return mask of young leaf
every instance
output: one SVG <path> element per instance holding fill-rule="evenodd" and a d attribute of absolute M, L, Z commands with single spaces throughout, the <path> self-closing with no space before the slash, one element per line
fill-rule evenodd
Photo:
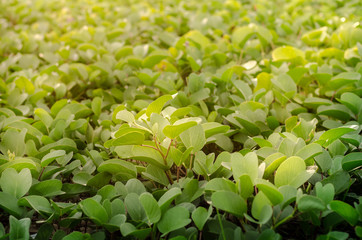
<path fill-rule="evenodd" d="M 299 210 L 302 212 L 308 212 L 323 211 L 326 207 L 325 203 L 319 198 L 311 195 L 304 195 L 297 201 L 298 209 Z"/>
<path fill-rule="evenodd" d="M 257 179 L 256 184 L 256 186 L 260 191 L 264 193 L 264 194 L 269 200 L 273 206 L 274 206 L 282 202 L 283 200 L 283 196 L 273 184 L 263 179 Z"/>
<path fill-rule="evenodd" d="M 2 191 L 6 193 L 10 194 L 19 199 L 20 198 L 26 194 L 29 190 L 32 184 L 32 177 L 29 169 L 25 168 L 18 173 L 15 169 L 11 168 L 6 168 L 3 172 L 1 176 L 0 183 Z"/>
<path fill-rule="evenodd" d="M 251 212 L 254 218 L 255 218 L 261 221 L 260 222 L 259 224 L 263 224 L 267 222 L 270 218 L 272 216 L 271 205 L 270 201 L 269 200 L 265 195 L 263 192 L 259 192 L 254 198 L 252 205 Z"/>
<path fill-rule="evenodd" d="M 170 95 L 164 95 L 158 98 L 149 105 L 146 110 L 146 114 L 149 118 L 150 117 L 152 113 L 157 113 L 157 114 L 161 113 L 162 110 L 164 106 L 169 100 L 173 99 L 174 98 Z"/>
<path fill-rule="evenodd" d="M 135 119 L 134 115 L 130 112 L 126 110 L 123 110 L 119 111 L 116 115 L 116 119 L 118 119 L 128 123 L 134 122 L 135 120 Z"/>
<path fill-rule="evenodd" d="M 246 201 L 241 197 L 237 194 L 229 191 L 225 191 L 221 190 L 221 191 L 214 192 L 211 197 L 212 203 L 212 205 L 219 209 L 223 210 L 232 214 L 238 217 L 243 217 L 243 214 L 247 212 L 247 208 Z"/>
<path fill-rule="evenodd" d="M 38 195 L 46 197 L 51 197 L 64 194 L 63 190 L 62 192 L 61 190 L 62 186 L 62 182 L 60 180 L 56 179 L 50 179 L 48 180 L 42 181 L 33 185 L 30 189 L 29 192 L 30 195 Z"/>
<path fill-rule="evenodd" d="M 231 165 L 233 173 L 234 179 L 239 179 L 239 177 L 243 174 L 248 174 L 253 182 L 255 181 L 255 180 L 258 176 L 258 159 L 257 155 L 253 152 L 251 152 L 243 156 L 239 153 L 233 153 L 231 157 Z"/>
<path fill-rule="evenodd" d="M 352 129 L 353 128 L 334 128 L 336 129 L 331 129 L 323 133 L 319 138 L 318 143 L 321 143 L 322 146 L 327 147 L 333 142 L 344 135 L 345 134 L 356 130 Z"/>
<path fill-rule="evenodd" d="M 24 218 L 19 220 L 12 216 L 9 217 L 10 228 L 9 235 L 9 239 L 20 240 L 28 240 L 30 236 L 29 237 L 29 232 L 31 221 L 29 218 Z"/>
<path fill-rule="evenodd" d="M 290 185 L 296 187 L 296 188 L 303 184 L 306 181 L 312 176 L 314 172 L 309 172 L 305 170 L 306 168 L 306 164 L 305 166 L 304 160 L 299 157 L 293 156 L 284 161 L 279 167 L 276 172 L 275 177 L 275 185 L 278 187 L 285 185 Z"/>
<path fill-rule="evenodd" d="M 20 206 L 24 206 L 32 208 L 40 214 L 45 217 L 49 217 L 54 211 L 51 207 L 51 206 L 48 200 L 45 198 L 41 196 L 35 195 L 29 195 L 31 196 L 26 196 L 18 200 L 18 205 Z"/>
<path fill-rule="evenodd" d="M 201 207 L 196 208 L 192 213 L 191 218 L 192 216 L 192 219 L 199 230 L 202 231 L 205 224 L 210 217 L 212 213 L 212 208 L 211 205 L 207 211 L 205 208 Z"/>
<path fill-rule="evenodd" d="M 145 192 L 140 195 L 139 199 L 146 213 L 148 219 L 150 223 L 154 224 L 158 222 L 160 220 L 161 216 L 161 210 L 157 202 L 152 195 L 152 194 Z"/>
<path fill-rule="evenodd" d="M 206 143 L 205 134 L 205 133 L 201 125 L 197 125 L 188 129 L 180 134 L 180 137 L 182 141 L 186 147 L 187 148 L 193 147 L 192 152 L 194 153 L 200 151 L 205 144 Z"/>
<path fill-rule="evenodd" d="M 334 200 L 329 203 L 329 208 L 337 213 L 343 218 L 351 225 L 353 226 L 357 224 L 358 220 L 359 217 L 357 212 L 353 207 L 346 203 L 338 200 Z"/>
<path fill-rule="evenodd" d="M 189 211 L 185 208 L 180 206 L 176 206 L 167 210 L 160 221 L 157 226 L 160 232 L 163 233 L 163 236 L 167 234 L 168 233 L 183 227 L 187 225 L 192 221 L 189 217 Z"/>
<path fill-rule="evenodd" d="M 135 221 L 142 221 L 147 220 L 147 216 L 145 210 L 142 205 L 139 199 L 139 195 L 138 195 L 135 193 L 129 193 L 126 197 L 124 201 L 127 211 L 131 218 Z"/>
<path fill-rule="evenodd" d="M 41 160 L 41 166 L 44 167 L 48 166 L 51 163 L 57 158 L 64 156 L 67 153 L 63 150 L 56 150 L 52 151 L 44 156 Z"/>
<path fill-rule="evenodd" d="M 98 202 L 95 200 L 91 198 L 86 198 L 88 199 L 82 200 L 79 204 L 79 205 L 84 213 L 98 225 L 101 225 L 108 222 L 109 218 L 109 217 L 106 211 L 102 205 Z"/>
<path fill-rule="evenodd" d="M 343 158 L 342 161 L 342 168 L 346 171 L 350 171 L 354 169 L 362 166 L 362 152 L 352 152 L 354 153 L 350 153 Z"/>
<path fill-rule="evenodd" d="M 164 127 L 163 132 L 165 135 L 166 136 L 172 139 L 176 138 L 177 137 L 182 133 L 188 129 L 196 125 L 197 125 L 197 123 L 193 121 L 189 121 L 191 122 L 187 122 L 175 125 L 166 125 L 168 126 Z"/>
<path fill-rule="evenodd" d="M 334 186 L 330 183 L 329 183 L 324 186 L 323 186 L 321 182 L 317 182 L 315 186 L 316 191 L 316 195 L 318 198 L 323 200 L 323 201 L 326 205 L 330 203 L 333 199 L 335 194 Z"/>
<path fill-rule="evenodd" d="M 182 193 L 180 188 L 172 188 L 162 195 L 162 196 L 158 201 L 158 205 L 159 205 L 163 213 L 167 208 L 168 208 L 171 203 L 176 197 Z"/>

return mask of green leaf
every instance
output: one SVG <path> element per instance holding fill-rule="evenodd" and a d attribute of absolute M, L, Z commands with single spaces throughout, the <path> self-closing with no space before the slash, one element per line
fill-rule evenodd
<path fill-rule="evenodd" d="M 7 212 L 17 217 L 21 217 L 23 215 L 24 211 L 24 209 L 20 207 L 19 207 L 17 203 L 18 199 L 14 196 L 5 192 L 0 192 L 0 208 L 4 209 Z"/>
<path fill-rule="evenodd" d="M 307 160 L 311 158 L 313 158 L 318 155 L 323 153 L 323 149 L 322 149 L 321 145 L 320 145 L 316 143 L 312 143 L 305 146 L 298 151 L 297 151 L 295 155 L 300 157 L 305 160 Z"/>
<path fill-rule="evenodd" d="M 269 178 L 280 165 L 283 162 L 288 158 L 283 154 L 279 152 L 278 152 L 268 156 L 264 161 L 267 165 L 267 166 L 264 172 L 264 178 Z"/>
<path fill-rule="evenodd" d="M 157 64 L 162 60 L 168 57 L 168 55 L 167 51 L 158 51 L 158 50 L 153 52 L 143 60 L 142 65 L 143 67 L 147 68 L 151 68 Z"/>
<path fill-rule="evenodd" d="M 156 150 L 152 148 L 142 146 L 134 145 L 126 145 L 122 146 L 119 146 L 115 147 L 114 151 L 116 152 L 119 157 L 127 159 L 127 158 L 131 158 L 137 160 L 147 162 L 156 166 L 162 169 L 167 170 L 168 168 L 169 167 L 165 165 L 162 155 Z"/>
<path fill-rule="evenodd" d="M 144 133 L 141 133 L 137 131 L 132 131 L 134 132 L 129 132 L 115 139 L 111 140 L 112 141 L 111 144 L 112 146 L 131 145 L 140 145 L 144 142 L 145 138 Z M 107 148 L 106 144 L 105 145 Z"/>
<path fill-rule="evenodd" d="M 239 27 L 234 30 L 232 34 L 232 42 L 238 46 L 242 48 L 246 42 L 254 33 L 254 29 L 249 26 L 242 26 L 244 27 Z"/>
<path fill-rule="evenodd" d="M 278 75 L 277 78 L 272 78 L 272 83 L 279 89 L 286 93 L 293 92 L 295 93 L 297 91 L 297 87 L 293 79 L 287 74 L 280 74 L 282 75 Z"/>
<path fill-rule="evenodd" d="M 243 156 L 239 153 L 233 153 L 231 156 L 231 166 L 234 178 L 235 179 L 239 179 L 241 175 L 245 174 L 249 175 L 250 178 L 253 183 L 258 176 L 258 159 L 257 155 L 253 152 L 250 152 Z"/>
<path fill-rule="evenodd" d="M 304 160 L 299 157 L 293 156 L 294 157 L 290 157 L 283 162 L 279 167 L 276 172 L 275 177 L 275 185 L 278 187 L 285 185 L 289 185 L 293 186 L 297 188 L 310 178 L 313 174 L 315 172 L 311 171 L 306 171 L 306 166 Z"/>
<path fill-rule="evenodd" d="M 284 208 L 294 201 L 295 201 L 297 193 L 297 189 L 293 187 L 288 185 L 285 185 L 278 188 L 279 192 L 283 195 L 283 203 L 282 201 L 281 206 L 282 210 Z"/>
<path fill-rule="evenodd" d="M 31 221 L 29 218 L 24 218 L 19 220 L 12 216 L 10 216 L 9 219 L 10 228 L 9 235 L 9 239 L 14 240 L 28 240 L 30 236 L 29 233 L 29 232 Z"/>
<path fill-rule="evenodd" d="M 197 30 L 192 30 L 190 31 L 184 35 L 184 37 L 193 41 L 200 45 L 201 48 L 205 48 L 206 46 L 210 44 L 210 40 Z"/>
<path fill-rule="evenodd" d="M 116 115 L 116 119 L 118 119 L 128 123 L 134 122 L 135 120 L 135 119 L 134 115 L 130 112 L 126 110 L 123 110 L 119 111 Z"/>
<path fill-rule="evenodd" d="M 250 99 L 252 95 L 252 91 L 248 84 L 247 83 L 240 80 L 237 80 L 232 82 L 233 84 L 237 90 L 239 94 L 245 100 L 250 100 Z"/>
<path fill-rule="evenodd" d="M 137 170 L 135 165 L 127 161 L 119 159 L 111 159 L 105 161 L 101 163 L 97 169 L 98 172 L 106 172 L 110 173 L 116 177 L 117 178 L 119 178 L 123 180 L 127 180 L 132 178 L 136 178 L 137 174 Z"/>
<path fill-rule="evenodd" d="M 237 182 L 237 184 L 240 196 L 245 199 L 247 199 L 254 191 L 254 185 L 249 175 L 247 174 L 242 174 L 239 178 Z M 229 190 L 227 189 L 219 189 L 222 190 Z"/>
<path fill-rule="evenodd" d="M 322 154 L 316 156 L 314 159 L 318 166 L 321 170 L 322 172 L 326 172 L 327 171 L 331 168 L 332 164 L 332 159 L 328 151 L 324 150 L 323 149 Z"/>
<path fill-rule="evenodd" d="M 164 170 L 154 165 L 151 165 L 151 164 L 147 166 L 146 171 L 142 172 L 142 175 L 149 179 L 150 179 L 163 185 L 166 186 L 169 184 L 169 181 Z"/>
<path fill-rule="evenodd" d="M 52 151 L 44 156 L 41 160 L 41 166 L 44 167 L 48 166 L 51 163 L 56 159 L 60 157 L 62 157 L 67 153 L 63 150 L 55 150 L 53 151 Z"/>
<path fill-rule="evenodd" d="M 214 178 L 212 179 L 206 183 L 205 187 L 205 191 L 214 191 L 225 190 L 237 193 L 237 189 L 235 183 L 234 183 L 228 179 L 222 178 Z"/>
<path fill-rule="evenodd" d="M 151 233 L 152 229 L 150 228 L 138 229 L 132 224 L 127 222 L 122 224 L 121 223 L 120 230 L 123 236 L 126 236 L 124 237 L 131 235 L 135 237 L 137 239 L 143 239 L 147 238 L 147 236 Z"/>
<path fill-rule="evenodd" d="M 284 47 L 279 47 L 273 50 L 272 53 L 272 57 L 273 61 L 287 61 L 292 60 L 298 57 L 300 57 L 304 59 L 304 52 L 300 50 L 290 46 L 282 46 Z"/>
<path fill-rule="evenodd" d="M 188 129 L 198 124 L 194 121 L 189 121 L 191 122 L 187 122 L 175 125 L 166 125 L 168 126 L 164 127 L 163 132 L 165 135 L 166 136 L 172 139 L 174 139 L 180 135 L 182 133 Z"/>
<path fill-rule="evenodd" d="M 226 133 L 230 128 L 229 126 L 220 124 L 221 123 L 213 122 L 202 123 L 203 131 L 204 129 L 206 139 L 214 135 L 222 133 Z"/>
<path fill-rule="evenodd" d="M 342 168 L 346 171 L 350 171 L 356 168 L 358 168 L 362 166 L 362 152 L 352 152 L 354 153 L 350 153 L 345 156 L 344 157 L 342 160 Z"/>
<path fill-rule="evenodd" d="M 326 205 L 330 203 L 333 199 L 335 194 L 334 186 L 330 183 L 329 183 L 324 186 L 323 186 L 321 182 L 317 182 L 315 186 L 316 194 L 316 195 L 318 198 L 323 200 L 323 201 Z"/>
<path fill-rule="evenodd" d="M 141 181 L 137 179 L 132 179 L 128 180 L 125 186 L 129 194 L 130 193 L 137 193 L 135 194 L 140 195 L 145 192 L 146 192 L 146 188 L 145 187 Z"/>
<path fill-rule="evenodd" d="M 165 192 L 162 196 L 158 201 L 158 205 L 159 205 L 163 213 L 168 208 L 171 203 L 176 197 L 182 193 L 180 188 L 175 188 L 177 187 L 169 189 L 166 193 Z"/>
<path fill-rule="evenodd" d="M 147 193 L 142 193 L 139 198 L 140 202 L 142 205 L 146 213 L 148 219 L 150 223 L 154 224 L 158 222 L 160 220 L 161 216 L 161 210 L 157 202 L 152 195 L 152 194 L 145 192 Z"/>
<path fill-rule="evenodd" d="M 80 232 L 76 231 L 75 231 L 71 233 L 60 239 L 65 240 L 88 240 L 90 239 L 90 235 L 88 233 L 84 234 Z"/>
<path fill-rule="evenodd" d="M 29 190 L 32 184 L 32 177 L 29 169 L 25 168 L 20 171 L 18 174 L 16 170 L 12 168 L 9 168 L 4 170 L 1 176 L 0 183 L 1 188 L 3 192 L 10 194 L 16 198 L 20 198 L 26 194 Z"/>
<path fill-rule="evenodd" d="M 40 182 L 35 184 L 30 188 L 29 193 L 31 195 L 38 195 L 46 197 L 51 197 L 61 195 L 65 193 L 62 191 L 61 190 L 62 186 L 62 182 L 60 180 L 56 179 L 51 179 L 49 180 L 42 181 Z"/>
<path fill-rule="evenodd" d="M 326 207 L 325 203 L 319 198 L 311 195 L 303 195 L 297 202 L 298 210 L 302 212 L 310 212 L 323 211 Z"/>
<path fill-rule="evenodd" d="M 188 129 L 180 134 L 180 137 L 182 141 L 186 147 L 187 148 L 193 147 L 192 152 L 194 153 L 199 151 L 202 149 L 206 142 L 205 135 L 205 133 L 201 125 L 197 125 Z"/>
<path fill-rule="evenodd" d="M 255 136 L 260 134 L 260 130 L 258 126 L 251 122 L 243 118 L 237 117 L 234 118 L 244 127 L 244 128 L 247 132 L 253 136 Z"/>
<path fill-rule="evenodd" d="M 211 197 L 212 203 L 212 205 L 219 209 L 223 210 L 232 214 L 238 217 L 243 217 L 243 214 L 247 212 L 247 208 L 246 201 L 241 197 L 237 194 L 229 191 L 218 191 L 213 193 Z"/>
<path fill-rule="evenodd" d="M 6 130 L 4 134 L 2 135 L 0 145 L 0 149 L 3 153 L 7 153 L 8 150 L 13 153 L 17 156 L 23 156 L 25 152 L 26 147 L 25 142 L 25 136 L 27 132 L 27 129 L 22 129 L 21 132 L 18 131 L 12 128 Z"/>
<path fill-rule="evenodd" d="M 319 143 L 321 143 L 322 146 L 327 147 L 333 142 L 344 135 L 345 134 L 356 130 L 352 129 L 353 128 L 341 128 L 343 127 L 339 128 L 331 129 L 323 133 L 319 138 L 318 144 Z"/>
<path fill-rule="evenodd" d="M 129 193 L 125 198 L 124 202 L 128 213 L 132 219 L 132 220 L 137 221 L 144 221 L 148 218 L 147 217 L 145 210 L 142 205 L 139 199 L 139 195 L 133 192 L 131 193 Z"/>
<path fill-rule="evenodd" d="M 341 170 L 332 174 L 326 178 L 321 181 L 322 184 L 325 185 L 329 183 L 333 184 L 335 190 L 335 194 L 338 194 L 344 191 L 348 188 L 350 187 L 350 175 L 345 171 Z"/>
<path fill-rule="evenodd" d="M 264 193 L 264 194 L 269 200 L 273 206 L 274 206 L 282 202 L 283 200 L 283 196 L 273 184 L 263 179 L 257 179 L 256 183 L 256 187 L 262 192 Z"/>
<path fill-rule="evenodd" d="M 146 110 L 146 114 L 149 118 L 150 117 L 152 113 L 157 113 L 157 114 L 161 113 L 162 110 L 164 106 L 169 100 L 173 99 L 174 98 L 170 95 L 164 95 L 158 98 L 149 105 Z"/>
<path fill-rule="evenodd" d="M 39 240 L 50 239 L 52 235 L 54 229 L 51 223 L 45 223 L 40 226 L 36 235 L 35 240 Z"/>
<path fill-rule="evenodd" d="M 98 202 L 95 200 L 91 198 L 86 198 L 88 199 L 82 200 L 79 204 L 79 205 L 84 213 L 85 214 L 93 221 L 98 225 L 101 225 L 108 222 L 109 218 L 109 217 L 106 211 L 102 205 Z"/>
<path fill-rule="evenodd" d="M 317 108 L 317 114 L 319 115 L 323 115 L 335 118 L 343 121 L 347 121 L 352 117 L 351 112 L 347 107 L 341 104 L 332 104 L 334 105 L 326 106 L 322 105 Z"/>
<path fill-rule="evenodd" d="M 189 211 L 185 208 L 180 206 L 176 206 L 167 210 L 160 221 L 157 226 L 159 230 L 159 231 L 164 234 L 161 236 L 165 236 L 168 233 L 183 227 L 187 225 L 191 222 Z"/>
<path fill-rule="evenodd" d="M 34 110 L 34 114 L 42 121 L 47 128 L 50 128 L 51 124 L 52 126 L 53 120 L 53 119 L 48 112 L 41 108 L 38 108 Z"/>
<path fill-rule="evenodd" d="M 99 97 L 95 97 L 92 102 L 91 106 L 93 113 L 97 116 L 99 116 L 101 112 L 102 108 L 102 99 Z"/>
<path fill-rule="evenodd" d="M 264 224 L 271 218 L 272 214 L 272 209 L 270 205 L 270 203 L 268 199 L 263 192 L 259 192 L 254 198 L 252 205 L 251 212 L 254 218 L 260 220 L 259 224 Z"/>
<path fill-rule="evenodd" d="M 197 179 L 193 179 L 189 181 L 184 185 L 183 191 L 181 195 L 177 197 L 175 203 L 178 204 L 185 202 L 185 203 L 192 202 L 198 198 L 202 195 L 204 191 L 202 190 L 204 189 L 199 186 L 199 182 Z"/>
<path fill-rule="evenodd" d="M 212 207 L 210 206 L 208 210 L 202 207 L 198 207 L 193 211 L 191 216 L 192 218 L 192 219 L 199 230 L 202 231 L 205 224 L 210 217 L 213 211 Z"/>
<path fill-rule="evenodd" d="M 354 93 L 346 92 L 342 94 L 339 101 L 350 109 L 354 114 L 358 114 L 361 108 L 362 104 L 362 99 Z"/>
<path fill-rule="evenodd" d="M 351 225 L 353 226 L 357 224 L 358 220 L 359 217 L 357 212 L 353 207 L 346 203 L 338 200 L 334 200 L 329 203 L 329 208 L 337 213 Z"/>
<path fill-rule="evenodd" d="M 31 170 L 35 170 L 38 171 L 40 165 L 35 162 L 29 158 L 17 158 L 13 160 L 0 165 L 0 173 L 2 173 L 5 169 L 12 168 L 18 171 L 20 171 L 23 169 L 27 168 Z"/>
<path fill-rule="evenodd" d="M 362 75 L 356 72 L 343 72 L 335 76 L 330 80 L 328 85 L 333 89 L 335 89 L 335 90 L 343 86 L 345 86 L 349 84 L 351 84 L 360 80 L 361 76 Z"/>
<path fill-rule="evenodd" d="M 35 195 L 29 195 L 31 196 L 26 196 L 18 200 L 18 205 L 20 206 L 24 206 L 32 208 L 40 214 L 45 217 L 47 217 L 51 215 L 54 211 L 51 207 L 51 206 L 48 200 L 45 198 L 41 196 Z"/>

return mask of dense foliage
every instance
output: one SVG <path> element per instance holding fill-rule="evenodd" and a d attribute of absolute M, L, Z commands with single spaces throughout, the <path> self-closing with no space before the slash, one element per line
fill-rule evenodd
<path fill-rule="evenodd" d="M 58 0 L 0 0 L 0 239 L 95 239 L 244 239 L 357 239 L 362 237 L 362 199 L 361 195 L 362 135 L 362 9 L 360 0 L 273 0 L 238 1 L 210 0 L 187 1 L 177 0 Z"/>

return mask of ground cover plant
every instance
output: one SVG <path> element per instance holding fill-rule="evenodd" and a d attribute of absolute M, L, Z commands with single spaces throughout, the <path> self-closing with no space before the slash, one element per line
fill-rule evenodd
<path fill-rule="evenodd" d="M 65 239 L 263 239 L 358 239 L 362 237 L 362 199 L 361 195 L 362 135 L 362 8 L 359 0 L 338 1 L 317 0 L 269 1 L 202 0 L 194 1 L 170 0 L 99 0 L 57 1 L 35 0 L 0 0 L 0 239 Z"/>

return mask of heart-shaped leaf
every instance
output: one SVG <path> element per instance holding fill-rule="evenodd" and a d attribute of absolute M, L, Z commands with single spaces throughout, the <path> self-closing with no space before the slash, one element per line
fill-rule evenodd
<path fill-rule="evenodd" d="M 20 173 L 17 173 L 16 169 L 10 168 L 6 168 L 3 172 L 1 176 L 0 183 L 1 189 L 2 187 L 3 192 L 10 194 L 17 198 L 20 198 L 26 194 L 30 188 L 32 183 L 32 177 L 29 169 L 25 168 L 20 171 Z"/>
<path fill-rule="evenodd" d="M 199 230 L 202 231 L 205 224 L 210 217 L 212 213 L 212 208 L 211 205 L 207 211 L 205 208 L 201 207 L 196 208 L 192 213 L 191 218 L 192 216 L 192 219 Z"/>
<path fill-rule="evenodd" d="M 185 208 L 180 206 L 176 206 L 167 210 L 160 221 L 157 226 L 160 232 L 163 233 L 163 236 L 167 234 L 168 233 L 183 227 L 187 225 L 191 222 L 189 211 Z"/>

